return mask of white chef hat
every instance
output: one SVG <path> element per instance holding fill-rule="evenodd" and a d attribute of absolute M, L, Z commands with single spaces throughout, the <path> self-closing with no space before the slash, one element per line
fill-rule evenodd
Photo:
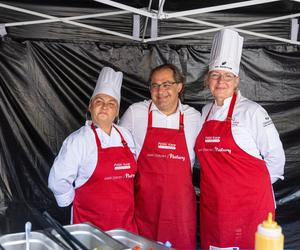
<path fill-rule="evenodd" d="M 104 67 L 101 71 L 100 73 L 93 93 L 91 99 L 94 97 L 98 94 L 105 94 L 111 96 L 117 100 L 118 104 L 120 104 L 121 94 L 121 88 L 123 77 L 123 73 L 119 71 L 117 72 L 112 69 L 112 68 L 108 67 Z"/>
<path fill-rule="evenodd" d="M 211 51 L 209 66 L 209 71 L 214 70 L 225 70 L 231 72 L 236 75 L 240 74 L 239 73 L 239 68 L 241 59 L 243 42 L 243 39 L 236 31 L 229 29 L 223 29 L 215 34 L 212 46 Z"/>

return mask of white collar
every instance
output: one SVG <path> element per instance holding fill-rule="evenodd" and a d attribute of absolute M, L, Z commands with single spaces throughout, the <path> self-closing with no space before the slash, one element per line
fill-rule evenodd
<path fill-rule="evenodd" d="M 162 112 L 158 109 L 158 107 L 153 103 L 154 102 L 150 100 L 150 104 L 152 102 L 150 109 L 150 111 L 156 111 L 160 113 L 162 113 L 160 114 L 167 116 Z M 178 100 L 178 105 L 175 113 L 172 114 L 174 114 L 180 112 L 182 112 L 183 109 L 182 104 L 180 100 Z"/>
<path fill-rule="evenodd" d="M 214 103 L 214 107 L 217 109 L 225 108 L 229 106 L 231 102 L 233 96 L 229 96 L 231 97 L 227 97 L 224 101 L 223 105 L 222 106 L 218 106 L 215 99 Z M 235 93 L 237 93 L 237 100 L 240 98 L 241 94 L 239 90 Z"/>

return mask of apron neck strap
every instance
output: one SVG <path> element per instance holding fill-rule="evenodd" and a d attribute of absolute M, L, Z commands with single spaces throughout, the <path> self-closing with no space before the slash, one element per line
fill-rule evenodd
<path fill-rule="evenodd" d="M 214 104 L 214 102 L 213 102 L 207 115 L 205 119 L 205 123 L 206 122 L 210 114 Z"/>
<path fill-rule="evenodd" d="M 184 128 L 184 116 L 183 112 L 180 112 L 179 126 L 179 130 L 183 130 Z"/>
<path fill-rule="evenodd" d="M 123 136 L 119 130 L 114 124 L 113 126 L 119 134 L 121 138 L 121 143 L 122 143 L 124 147 L 128 147 L 128 145 Z"/>
<path fill-rule="evenodd" d="M 151 110 L 152 102 L 150 102 L 150 104 L 148 108 L 148 128 L 152 128 L 152 111 L 149 110 Z"/>
<path fill-rule="evenodd" d="M 97 147 L 98 145 L 98 148 L 102 149 L 101 143 L 96 131 L 94 123 L 92 123 L 91 126 L 91 128 L 95 136 Z"/>
<path fill-rule="evenodd" d="M 232 116 L 234 108 L 235 103 L 236 101 L 237 95 L 238 94 L 234 93 L 231 101 L 227 116 L 226 120 L 229 121 L 231 121 L 232 120 Z"/>

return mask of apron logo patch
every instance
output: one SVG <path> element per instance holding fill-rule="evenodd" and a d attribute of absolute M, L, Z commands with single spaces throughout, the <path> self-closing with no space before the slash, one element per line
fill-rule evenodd
<path fill-rule="evenodd" d="M 115 163 L 114 166 L 114 170 L 119 170 L 130 169 L 131 168 L 130 163 Z"/>
<path fill-rule="evenodd" d="M 185 157 L 184 156 L 176 155 L 175 155 L 171 153 L 169 155 L 168 153 L 168 158 L 171 159 L 178 160 L 182 160 L 184 162 L 185 161 Z"/>
<path fill-rule="evenodd" d="M 208 143 L 219 143 L 220 141 L 220 137 L 210 136 L 206 136 L 205 138 L 205 142 Z"/>
<path fill-rule="evenodd" d="M 167 149 L 176 150 L 176 144 L 167 143 L 163 142 L 158 142 L 158 146 L 156 146 L 160 149 Z"/>

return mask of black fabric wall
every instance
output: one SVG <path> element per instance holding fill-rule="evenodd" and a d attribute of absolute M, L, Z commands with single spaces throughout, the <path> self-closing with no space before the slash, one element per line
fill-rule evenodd
<path fill-rule="evenodd" d="M 211 97 L 203 82 L 207 69 L 210 47 L 202 46 L 172 45 L 116 44 L 84 42 L 79 43 L 31 41 L 18 42 L 7 39 L 0 43 L 0 213 L 0 230 L 2 234 L 22 231 L 26 220 L 33 220 L 33 229 L 39 229 L 41 225 L 35 215 L 35 211 L 47 210 L 63 223 L 68 225 L 68 218 L 65 211 L 58 209 L 51 193 L 47 187 L 48 174 L 53 161 L 65 137 L 84 124 L 87 106 L 100 70 L 104 66 L 109 66 L 124 72 L 122 91 L 121 114 L 132 103 L 149 97 L 147 85 L 148 74 L 152 68 L 162 63 L 169 62 L 176 64 L 186 74 L 185 102 L 200 110 L 205 103 L 211 101 Z M 277 221 L 282 225 L 285 236 L 285 248 L 300 249 L 300 98 L 300 54 L 299 47 L 284 45 L 276 45 L 262 48 L 244 47 L 241 65 L 241 79 L 240 88 L 243 95 L 261 104 L 270 114 L 280 134 L 286 154 L 285 180 L 276 182 L 274 186 L 277 205 Z M 195 185 L 198 185 L 198 165 L 194 171 Z"/>

